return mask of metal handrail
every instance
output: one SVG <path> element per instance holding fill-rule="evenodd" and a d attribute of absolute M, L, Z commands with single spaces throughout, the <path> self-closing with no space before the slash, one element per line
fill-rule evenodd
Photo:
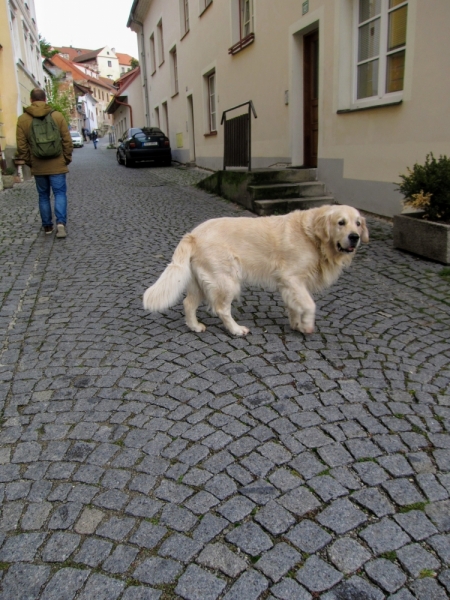
<path fill-rule="evenodd" d="M 257 115 L 252 101 L 250 100 L 227 110 L 223 111 L 221 121 L 222 126 L 226 120 L 226 113 L 248 105 L 248 170 L 251 171 L 251 111 L 256 119 Z M 223 170 L 226 170 L 225 157 L 226 139 L 226 135 L 224 135 L 224 153 Z"/>

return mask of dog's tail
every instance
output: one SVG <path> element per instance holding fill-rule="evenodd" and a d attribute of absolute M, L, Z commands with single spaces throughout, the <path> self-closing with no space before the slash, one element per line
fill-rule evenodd
<path fill-rule="evenodd" d="M 154 312 L 161 312 L 173 306 L 178 303 L 191 278 L 190 262 L 193 240 L 189 234 L 182 238 L 173 255 L 171 263 L 168 265 L 155 284 L 148 288 L 143 295 L 143 305 L 144 309 Z"/>

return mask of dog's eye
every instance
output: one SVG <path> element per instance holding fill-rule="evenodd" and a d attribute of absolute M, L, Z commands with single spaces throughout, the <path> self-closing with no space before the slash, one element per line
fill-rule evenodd
<path fill-rule="evenodd" d="M 356 222 L 357 227 L 360 227 L 361 226 L 361 222 L 359 221 Z"/>
<path fill-rule="evenodd" d="M 337 223 L 341 226 L 344 226 L 346 223 L 347 222 L 343 219 L 342 219 Z"/>

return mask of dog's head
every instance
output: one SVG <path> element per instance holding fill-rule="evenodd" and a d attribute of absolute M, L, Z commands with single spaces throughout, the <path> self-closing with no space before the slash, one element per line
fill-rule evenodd
<path fill-rule="evenodd" d="M 344 255 L 348 256 L 354 254 L 360 243 L 369 241 L 369 233 L 367 228 L 365 219 L 357 210 L 352 207 L 344 205 L 337 205 L 324 207 L 317 213 L 317 233 L 321 242 L 327 244 L 330 251 L 336 255 Z"/>

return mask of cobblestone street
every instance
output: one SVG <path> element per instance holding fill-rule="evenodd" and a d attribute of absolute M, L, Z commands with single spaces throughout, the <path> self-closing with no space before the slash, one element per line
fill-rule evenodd
<path fill-rule="evenodd" d="M 182 235 L 207 218 L 248 214 L 241 208 L 192 186 L 208 174 L 194 169 L 119 166 L 104 138 L 96 151 L 90 143 L 76 150 L 68 179 L 69 199 L 68 237 L 63 240 L 42 233 L 34 180 L 0 192 L 1 297 L 0 326 L 0 502 L 0 600 L 258 600 L 382 600 L 440 600 L 450 596 L 450 279 L 441 266 L 392 249 L 392 224 L 369 217 L 370 243 L 360 248 L 351 268 L 317 300 L 317 331 L 308 337 L 290 329 L 279 294 L 249 288 L 234 308 L 239 323 L 252 329 L 247 338 L 232 338 L 217 319 L 200 308 L 199 319 L 208 326 L 206 333 L 196 334 L 187 329 L 181 304 L 160 316 L 142 310 L 142 293 L 162 273 Z"/>

